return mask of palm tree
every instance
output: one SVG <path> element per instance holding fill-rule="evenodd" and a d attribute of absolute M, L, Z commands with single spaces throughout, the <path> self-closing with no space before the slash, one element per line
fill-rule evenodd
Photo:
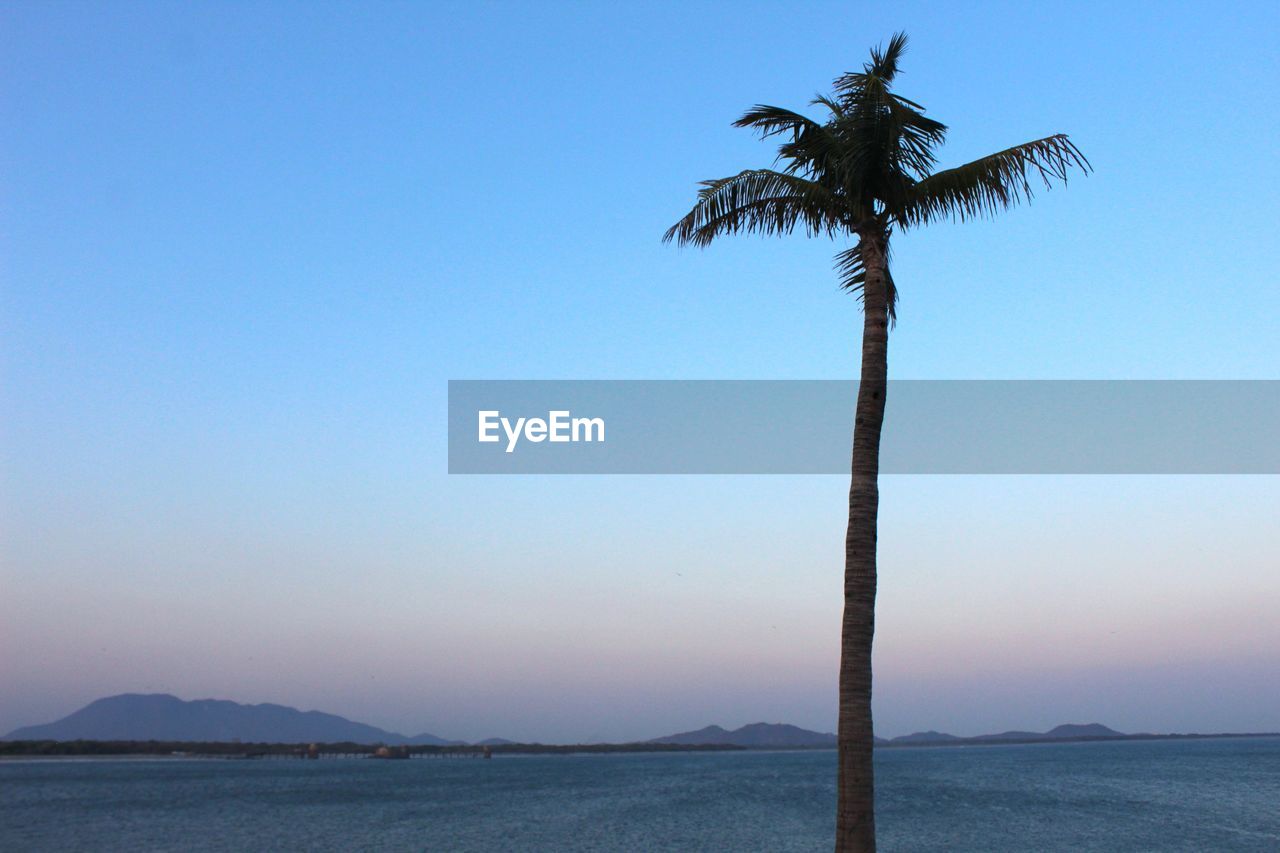
<path fill-rule="evenodd" d="M 664 241 L 703 247 L 719 236 L 741 232 L 784 235 L 802 227 L 810 236 L 845 237 L 857 241 L 835 257 L 841 286 L 860 295 L 864 313 L 861 366 L 854 427 L 845 558 L 844 605 L 839 686 L 837 852 L 875 850 L 871 662 L 876 584 L 879 448 L 887 388 L 887 347 L 889 328 L 896 320 L 897 288 L 888 268 L 890 237 L 895 229 L 905 230 L 945 219 L 961 221 L 994 214 L 1032 197 L 1032 180 L 1065 182 L 1071 169 L 1091 170 L 1086 158 L 1062 133 L 1010 148 L 953 169 L 934 171 L 934 150 L 943 143 L 947 127 L 924 115 L 924 107 L 891 91 L 908 39 L 898 32 L 884 49 L 873 49 L 862 71 L 838 76 L 831 96 L 818 96 L 810 103 L 828 111 L 822 123 L 780 107 L 757 105 L 735 122 L 736 127 L 754 128 L 762 138 L 781 137 L 775 169 L 750 169 L 733 176 L 703 182 L 693 209 L 665 233 Z"/>

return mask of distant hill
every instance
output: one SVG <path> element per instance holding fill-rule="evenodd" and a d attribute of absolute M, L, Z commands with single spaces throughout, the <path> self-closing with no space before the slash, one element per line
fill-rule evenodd
<path fill-rule="evenodd" d="M 115 740 L 230 741 L 283 743 L 338 742 L 428 745 L 446 745 L 456 743 L 425 733 L 412 738 L 330 714 L 271 704 L 248 705 L 213 699 L 185 701 L 168 694 L 123 694 L 97 700 L 57 722 L 20 728 L 6 735 L 4 740 Z"/>
<path fill-rule="evenodd" d="M 0 740 L 53 740 L 136 741 L 282 743 L 350 743 L 422 746 L 464 745 L 426 732 L 411 737 L 330 714 L 273 704 L 252 705 L 213 699 L 185 701 L 169 694 L 123 694 L 97 700 L 59 721 L 16 729 Z M 686 746 L 720 746 L 759 749 L 835 748 L 837 736 L 783 724 L 754 723 L 731 731 L 717 725 L 648 740 L 641 743 Z M 874 742 L 881 746 L 908 746 L 1107 738 L 1154 737 L 1150 735 L 1127 735 L 1099 723 L 1060 725 L 1046 732 L 1012 731 L 966 738 L 931 730 Z M 514 743 L 502 737 L 479 741 L 476 746 L 508 746 Z"/>
<path fill-rule="evenodd" d="M 444 739 L 429 733 L 424 732 L 402 740 L 405 745 L 416 746 L 456 746 L 467 745 L 465 741 Z M 394 733 L 389 733 L 391 738 L 401 737 Z M 386 743 L 391 744 L 395 744 L 396 740 L 387 740 Z"/>
<path fill-rule="evenodd" d="M 1106 738 L 1125 738 L 1130 736 L 1098 723 L 1088 724 L 1062 724 L 1044 733 L 1016 730 L 970 737 L 960 737 L 936 731 L 920 732 L 891 739 L 888 743 L 892 745 L 906 745 L 958 743 L 1009 742 L 1041 741 L 1067 739 Z"/>
<path fill-rule="evenodd" d="M 1098 723 L 1089 724 L 1062 724 L 1044 733 L 1017 730 L 968 738 L 963 740 L 984 741 L 1015 741 L 1118 737 L 1129 737 L 1125 734 Z"/>
<path fill-rule="evenodd" d="M 932 743 L 953 741 L 961 739 L 956 736 L 949 734 L 930 730 L 923 732 L 918 732 L 911 734 L 893 738 L 888 742 L 893 743 Z"/>
<path fill-rule="evenodd" d="M 1099 723 L 1089 724 L 1066 724 L 1060 725 L 1045 733 L 1045 737 L 1054 738 L 1105 737 L 1124 737 L 1124 734 Z"/>
<path fill-rule="evenodd" d="M 717 745 L 724 744 L 752 748 L 800 748 L 835 747 L 836 735 L 807 730 L 788 724 L 755 723 L 730 731 L 715 724 L 695 731 L 679 733 L 649 740 L 645 743 L 660 743 L 690 745 Z"/>

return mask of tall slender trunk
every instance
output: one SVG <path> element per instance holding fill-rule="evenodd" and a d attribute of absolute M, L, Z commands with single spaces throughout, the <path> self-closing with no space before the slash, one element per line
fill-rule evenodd
<path fill-rule="evenodd" d="M 861 231 L 859 244 L 866 272 L 863 289 L 864 311 L 861 372 L 855 420 L 845 561 L 844 606 L 839 687 L 837 827 L 835 849 L 837 853 L 870 853 L 875 850 L 872 697 L 872 649 L 877 576 L 876 565 L 879 451 L 887 385 L 887 349 L 888 329 L 887 234 L 879 227 Z"/>

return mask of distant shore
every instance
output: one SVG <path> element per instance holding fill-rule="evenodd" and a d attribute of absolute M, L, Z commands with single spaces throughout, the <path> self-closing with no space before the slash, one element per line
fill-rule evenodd
<path fill-rule="evenodd" d="M 905 742 L 876 742 L 875 748 L 927 748 L 940 747 L 1018 745 L 1136 741 L 1190 740 L 1225 739 L 1272 738 L 1280 737 L 1280 732 L 1262 732 L 1258 733 L 1182 733 L 1160 734 L 1123 734 L 1100 736 L 1013 738 L 1000 738 L 988 736 L 969 738 L 959 738 Z"/>
<path fill-rule="evenodd" d="M 42 741 L 0 741 L 0 760 L 97 758 L 108 759 L 298 759 L 318 756 L 322 758 L 376 758 L 381 744 L 331 743 L 314 744 L 164 741 L 108 741 L 88 740 Z M 398 747 L 406 758 L 459 758 L 486 755 L 549 755 L 620 753 L 720 752 L 820 750 L 834 747 L 749 747 L 727 744 L 677 744 L 640 742 L 613 744 L 535 744 L 512 743 L 487 746 L 424 746 Z M 1188 733 L 1010 739 L 986 737 L 910 742 L 877 742 L 876 748 L 885 749 L 1113 742 L 1272 738 L 1280 738 L 1280 732 L 1257 733 Z"/>
<path fill-rule="evenodd" d="M 157 741 L 42 740 L 38 741 L 0 741 L 0 760 L 18 758 L 126 758 L 276 759 L 317 757 L 377 758 L 383 744 L 333 743 L 268 743 Z M 574 744 L 570 745 L 509 743 L 485 746 L 456 745 L 440 746 L 425 745 L 393 747 L 396 757 L 426 758 L 430 757 L 455 758 L 505 754 L 655 753 L 688 752 L 728 752 L 745 751 L 746 747 L 724 744 L 689 745 L 652 743 L 596 744 Z"/>

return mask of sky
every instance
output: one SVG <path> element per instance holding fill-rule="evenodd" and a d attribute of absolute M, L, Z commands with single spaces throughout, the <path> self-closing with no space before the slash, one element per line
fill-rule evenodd
<path fill-rule="evenodd" d="M 316 708 L 410 734 L 564 742 L 638 739 L 701 726 L 773 721 L 833 731 L 846 485 L 841 477 L 468 477 L 446 474 L 446 384 L 449 379 L 836 379 L 856 376 L 860 316 L 830 269 L 842 241 L 737 237 L 701 251 L 663 246 L 659 237 L 692 203 L 697 181 L 772 163 L 771 147 L 729 124 L 755 102 L 800 108 L 899 29 L 912 38 L 897 89 L 951 127 L 944 166 L 1057 132 L 1069 132 L 1096 171 L 997 219 L 894 235 L 900 320 L 889 341 L 892 379 L 1280 379 L 1278 96 L 1280 12 L 1269 3 L 447 4 L 6 2 L 0 6 L 0 731 L 58 718 L 103 695 L 149 691 Z M 875 714 L 882 736 L 932 728 L 966 734 L 1097 721 L 1128 731 L 1280 731 L 1280 591 L 1277 477 L 889 476 L 882 485 Z"/>

